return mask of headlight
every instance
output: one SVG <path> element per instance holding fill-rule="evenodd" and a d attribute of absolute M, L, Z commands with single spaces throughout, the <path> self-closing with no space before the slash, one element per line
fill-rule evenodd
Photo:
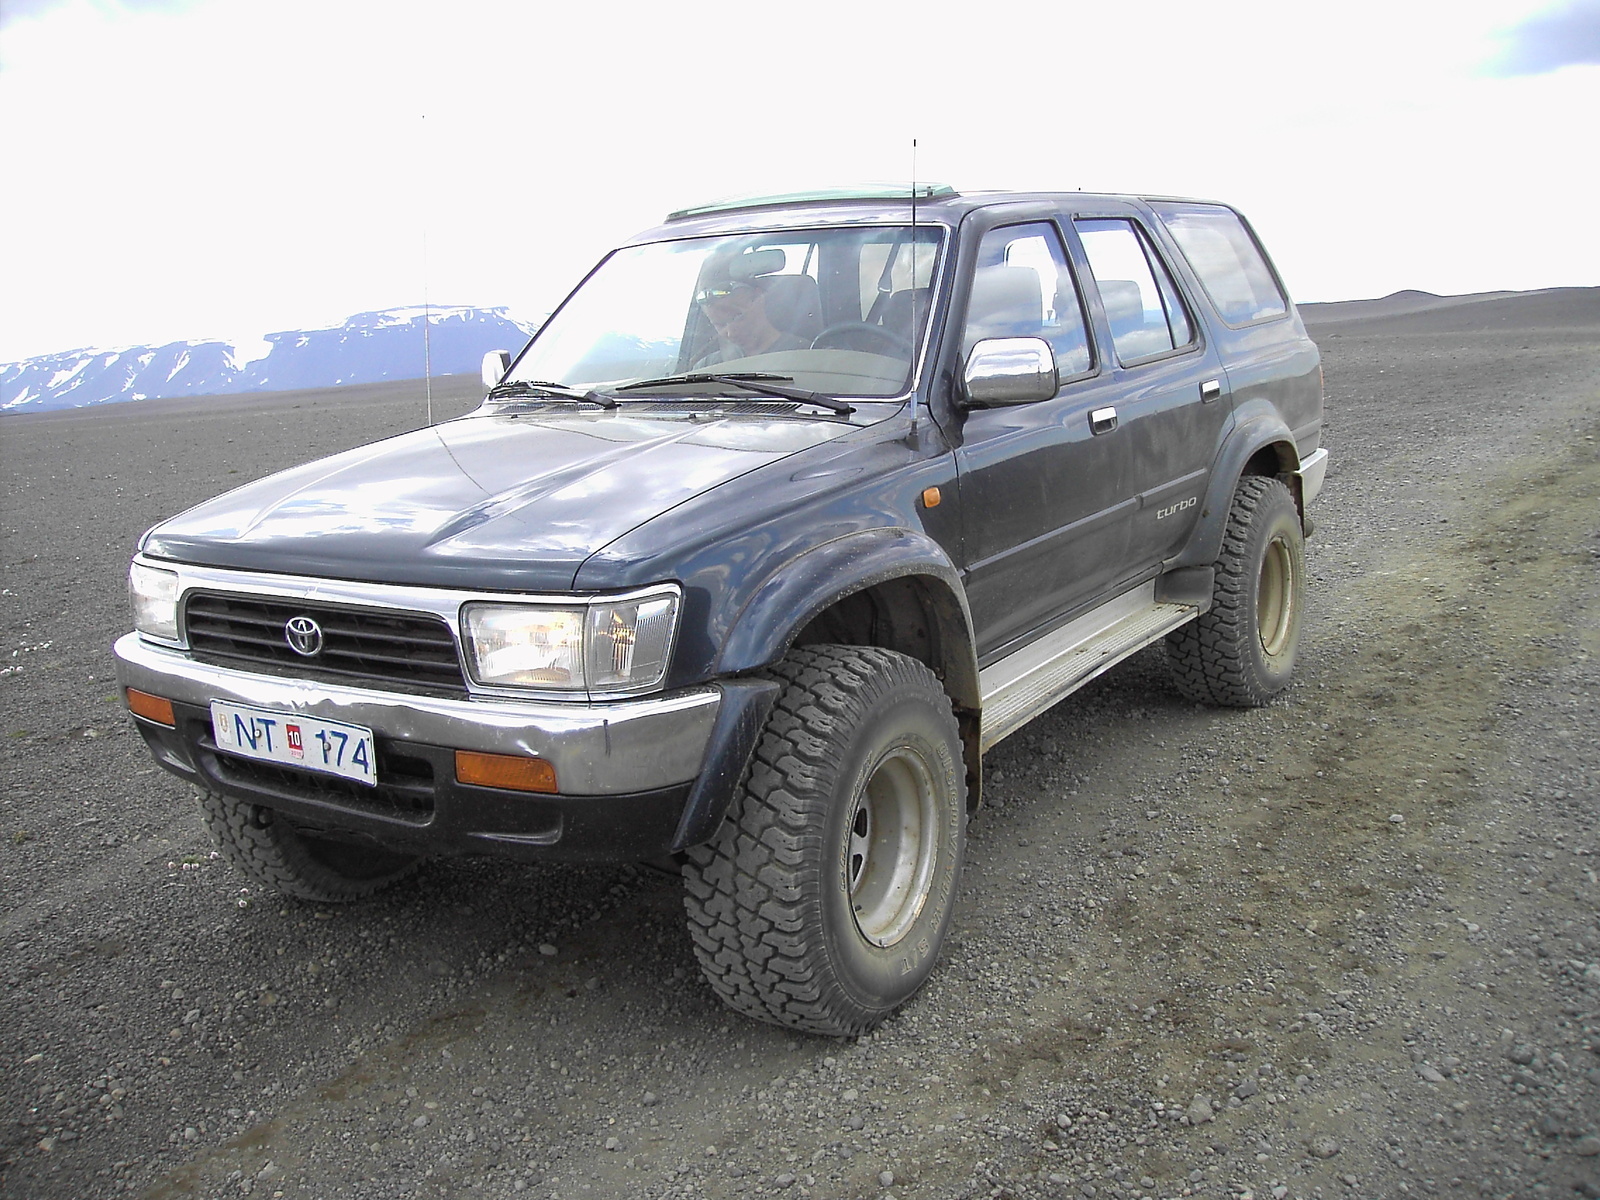
<path fill-rule="evenodd" d="M 482 684 L 564 692 L 635 693 L 657 687 L 665 676 L 677 620 L 679 597 L 676 588 L 620 598 L 601 598 L 581 605 L 557 606 L 473 602 L 463 608 L 463 635 L 475 679 Z"/>
<path fill-rule="evenodd" d="M 178 641 L 177 614 L 178 576 L 176 572 L 156 569 L 136 562 L 131 566 L 129 578 L 129 594 L 133 611 L 135 627 L 142 635 L 173 642 Z"/>
<path fill-rule="evenodd" d="M 677 595 L 657 595 L 645 598 L 589 605 L 585 658 L 590 688 L 594 690 L 631 690 L 653 686 L 664 677 L 668 663 L 668 653 L 676 625 Z"/>

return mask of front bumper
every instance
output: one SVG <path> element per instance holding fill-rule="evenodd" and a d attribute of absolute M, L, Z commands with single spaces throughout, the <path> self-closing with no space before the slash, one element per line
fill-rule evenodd
<path fill-rule="evenodd" d="M 657 697 L 598 703 L 427 697 L 259 674 L 197 662 L 185 652 L 150 644 L 130 633 L 113 647 L 120 684 L 173 701 L 177 727 L 134 718 L 159 763 L 205 788 L 278 809 L 315 827 L 361 835 L 390 846 L 426 853 L 492 853 L 506 856 L 633 860 L 674 852 L 709 836 L 719 822 L 777 687 L 764 681 L 730 681 Z M 218 750 L 211 736 L 209 705 L 214 699 L 366 726 L 375 732 L 378 787 L 235 757 Z M 518 792 L 460 784 L 454 777 L 454 750 L 536 756 L 554 765 L 560 794 Z"/>

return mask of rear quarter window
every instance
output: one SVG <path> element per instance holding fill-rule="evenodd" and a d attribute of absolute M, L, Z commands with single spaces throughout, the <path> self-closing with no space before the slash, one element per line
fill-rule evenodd
<path fill-rule="evenodd" d="M 1151 243 L 1145 229 L 1129 218 L 1077 218 L 1073 220 L 1104 306 L 1117 357 L 1124 366 L 1192 346 L 1196 343 L 1194 328 L 1167 267 Z"/>
<path fill-rule="evenodd" d="M 1287 312 L 1287 303 L 1259 246 L 1236 213 L 1223 207 L 1197 206 L 1163 211 L 1162 218 L 1225 322 L 1234 327 L 1282 316 Z"/>

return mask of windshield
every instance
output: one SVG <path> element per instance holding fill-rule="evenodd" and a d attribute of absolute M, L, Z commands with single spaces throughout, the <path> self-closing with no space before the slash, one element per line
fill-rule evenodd
<path fill-rule="evenodd" d="M 671 376 L 749 374 L 831 396 L 888 397 L 906 392 L 913 378 L 942 241 L 940 228 L 910 226 L 789 231 L 689 239 L 623 248 L 609 257 L 540 331 L 508 375 L 506 383 L 537 382 L 604 391 L 641 383 L 628 396 L 682 390 Z"/>

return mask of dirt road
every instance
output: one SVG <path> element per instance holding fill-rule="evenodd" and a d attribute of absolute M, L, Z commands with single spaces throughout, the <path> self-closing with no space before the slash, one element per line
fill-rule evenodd
<path fill-rule="evenodd" d="M 877 1034 L 854 1044 L 796 1037 L 727 1012 L 697 979 L 676 880 L 650 871 L 439 862 L 392 896 L 326 910 L 256 894 L 213 852 L 185 787 L 153 766 L 115 698 L 107 647 L 128 624 L 122 582 L 132 542 L 147 524 L 248 477 L 421 422 L 421 398 L 376 388 L 1 419 L 0 760 L 0 1194 L 11 1196 L 671 1197 L 1600 1196 L 1600 289 L 1435 304 L 1422 298 L 1311 310 L 1327 370 L 1331 472 L 1307 555 L 1315 584 L 1300 676 L 1279 704 L 1240 714 L 1178 700 L 1154 649 L 1064 703 L 989 755 L 992 805 L 972 825 L 969 869 L 945 963 L 923 994 Z M 473 395 L 465 386 L 435 408 L 461 412 Z"/>

